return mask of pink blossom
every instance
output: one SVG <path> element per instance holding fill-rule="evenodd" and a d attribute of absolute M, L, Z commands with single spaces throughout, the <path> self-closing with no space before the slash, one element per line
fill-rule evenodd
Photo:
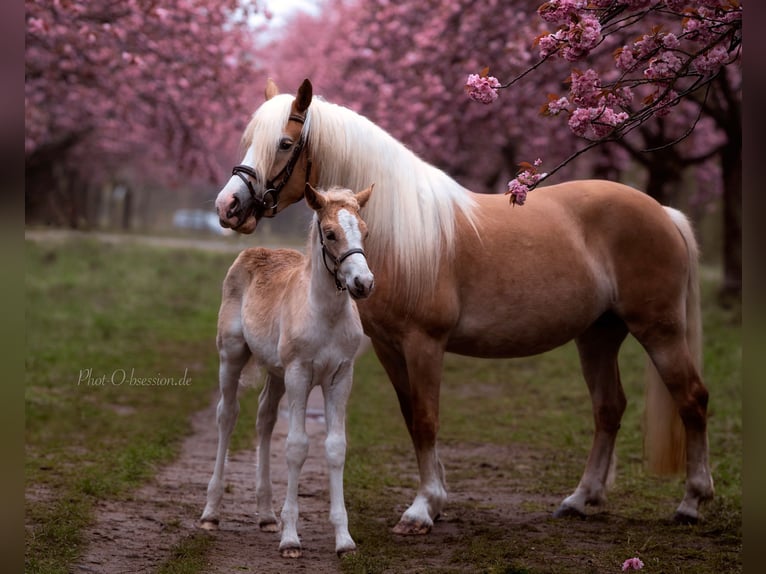
<path fill-rule="evenodd" d="M 624 71 L 631 71 L 636 66 L 637 62 L 634 56 L 633 51 L 629 46 L 623 46 L 617 53 L 615 60 L 615 64 L 618 69 Z"/>
<path fill-rule="evenodd" d="M 575 110 L 570 116 L 568 124 L 572 132 L 576 135 L 581 137 L 585 136 L 589 128 L 593 131 L 594 135 L 599 139 L 608 135 L 617 127 L 628 119 L 629 115 L 625 112 L 616 112 L 611 108 L 605 105 L 595 107 L 582 107 Z"/>
<path fill-rule="evenodd" d="M 601 39 L 601 26 L 597 18 L 591 15 L 587 14 L 582 16 L 579 20 L 570 24 L 567 37 L 568 43 L 563 52 L 563 57 L 569 61 L 575 61 L 580 59 L 586 55 L 598 44 Z"/>
<path fill-rule="evenodd" d="M 672 52 L 663 52 L 658 57 L 650 59 L 649 66 L 644 72 L 644 76 L 648 79 L 655 81 L 674 78 L 683 65 L 682 60 Z"/>
<path fill-rule="evenodd" d="M 587 0 L 550 0 L 542 4 L 538 9 L 538 13 L 543 20 L 552 23 L 560 23 L 568 20 L 579 11 L 587 6 Z"/>
<path fill-rule="evenodd" d="M 556 115 L 562 111 L 566 111 L 569 106 L 569 101 L 566 97 L 562 97 L 555 100 L 548 102 L 547 107 L 548 112 L 553 115 Z"/>
<path fill-rule="evenodd" d="M 622 566 L 622 571 L 633 570 L 639 570 L 643 568 L 644 564 L 638 557 L 634 557 L 626 560 L 625 561 Z"/>
<path fill-rule="evenodd" d="M 680 43 L 676 35 L 672 33 L 668 33 L 663 36 L 661 41 L 663 46 L 667 49 L 674 49 L 678 47 Z"/>
<path fill-rule="evenodd" d="M 539 158 L 535 160 L 533 166 L 526 162 L 521 164 L 523 168 L 514 179 L 508 182 L 507 187 L 506 195 L 511 195 L 511 205 L 524 205 L 528 194 L 543 178 L 547 177 L 548 173 L 538 173 L 536 168 L 542 164 L 542 160 Z"/>
<path fill-rule="evenodd" d="M 549 34 L 539 39 L 540 57 L 545 58 L 552 54 L 559 48 L 562 43 L 561 37 L 562 35 L 561 30 L 555 34 Z"/>
<path fill-rule="evenodd" d="M 589 69 L 584 72 L 573 71 L 570 77 L 571 85 L 570 89 L 572 100 L 579 106 L 591 106 L 596 104 L 601 97 L 601 83 L 597 72 L 593 69 Z"/>
<path fill-rule="evenodd" d="M 584 136 L 590 123 L 591 116 L 587 108 L 577 108 L 571 115 L 568 121 L 569 128 L 576 136 Z"/>
<path fill-rule="evenodd" d="M 486 104 L 490 104 L 498 98 L 497 88 L 502 87 L 497 78 L 490 76 L 481 76 L 478 74 L 470 74 L 465 85 L 469 97 L 474 100 Z"/>
<path fill-rule="evenodd" d="M 723 46 L 719 45 L 714 47 L 710 50 L 702 54 L 694 59 L 693 64 L 697 72 L 704 75 L 710 75 L 718 71 L 719 68 L 725 64 L 728 58 L 728 51 Z"/>

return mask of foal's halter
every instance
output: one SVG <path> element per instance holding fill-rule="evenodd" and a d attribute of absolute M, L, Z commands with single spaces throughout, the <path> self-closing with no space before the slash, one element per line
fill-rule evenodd
<path fill-rule="evenodd" d="M 341 264 L 345 259 L 354 254 L 360 254 L 366 258 L 364 250 L 360 248 L 353 248 L 336 257 L 329 252 L 325 244 L 322 230 L 318 218 L 317 220 L 317 228 L 322 251 L 323 261 L 327 270 L 333 277 L 338 291 L 344 291 L 348 288 L 343 286 L 338 276 Z M 333 268 L 331 269 L 328 263 L 328 257 L 333 264 Z"/>
<path fill-rule="evenodd" d="M 305 145 L 306 140 L 303 130 L 290 157 L 285 165 L 275 177 L 265 182 L 266 189 L 260 197 L 256 193 L 250 178 L 257 181 L 261 178 L 254 169 L 244 164 L 235 166 L 232 171 L 232 175 L 237 175 L 246 185 L 251 197 L 255 204 L 254 211 L 258 217 L 272 217 L 276 215 L 276 211 L 279 201 L 279 195 L 291 176 Z M 288 119 L 304 125 L 305 118 L 291 113 Z M 306 176 L 306 182 L 309 182 L 311 171 L 311 159 L 309 158 L 307 163 Z M 281 178 L 278 184 L 274 183 Z"/>

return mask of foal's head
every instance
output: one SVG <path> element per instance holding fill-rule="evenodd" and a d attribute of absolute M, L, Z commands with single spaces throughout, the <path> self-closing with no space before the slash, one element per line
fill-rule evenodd
<path fill-rule="evenodd" d="M 315 211 L 316 231 L 321 246 L 325 266 L 334 276 L 337 288 L 341 290 L 347 289 L 352 298 L 359 299 L 368 297 L 373 289 L 374 277 L 368 266 L 364 251 L 364 241 L 368 234 L 367 227 L 359 212 L 368 200 L 372 192 L 373 185 L 356 194 L 350 190 L 336 187 L 325 191 L 317 191 L 310 184 L 306 184 L 305 195 L 308 205 Z"/>

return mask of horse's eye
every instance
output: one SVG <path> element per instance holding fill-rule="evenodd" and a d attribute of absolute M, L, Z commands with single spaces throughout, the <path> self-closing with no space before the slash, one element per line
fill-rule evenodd
<path fill-rule="evenodd" d="M 285 151 L 289 150 L 293 143 L 291 139 L 287 138 L 283 138 L 279 143 L 279 150 L 281 151 Z"/>
<path fill-rule="evenodd" d="M 334 232 L 332 231 L 328 231 L 325 236 L 328 241 L 334 241 L 336 240 L 336 236 Z"/>

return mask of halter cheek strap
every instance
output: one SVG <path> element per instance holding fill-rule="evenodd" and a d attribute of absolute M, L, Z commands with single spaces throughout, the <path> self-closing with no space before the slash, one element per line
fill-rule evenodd
<path fill-rule="evenodd" d="M 327 250 L 319 221 L 317 219 L 317 229 L 322 250 L 323 261 L 327 270 L 333 277 L 338 291 L 343 291 L 347 290 L 347 287 L 343 286 L 339 278 L 338 274 L 342 263 L 345 259 L 354 254 L 360 254 L 366 258 L 364 250 L 360 248 L 353 248 L 336 257 Z M 328 263 L 328 257 L 333 264 L 333 268 L 331 269 Z"/>
<path fill-rule="evenodd" d="M 254 210 L 259 217 L 272 217 L 276 215 L 276 211 L 279 201 L 279 195 L 291 176 L 306 142 L 305 136 L 302 132 L 287 163 L 273 179 L 266 181 L 265 190 L 259 198 L 250 178 L 256 181 L 260 179 L 258 173 L 250 167 L 243 164 L 235 166 L 232 171 L 232 175 L 238 176 L 245 184 L 255 205 Z M 293 114 L 289 116 L 289 120 L 304 124 L 306 118 Z M 306 183 L 310 179 L 312 163 L 310 157 L 307 162 L 306 175 Z M 281 181 L 276 185 L 275 181 L 281 177 Z"/>

